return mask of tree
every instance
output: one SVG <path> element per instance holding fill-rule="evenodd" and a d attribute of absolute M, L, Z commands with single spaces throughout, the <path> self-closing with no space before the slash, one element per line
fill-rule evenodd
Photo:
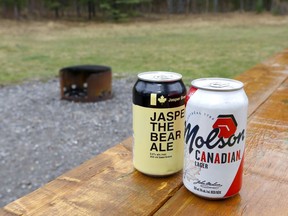
<path fill-rule="evenodd" d="M 62 16 L 64 16 L 64 8 L 70 5 L 70 1 L 68 0 L 44 0 L 44 2 L 46 6 L 49 9 L 53 11 L 54 11 L 55 17 L 58 18 L 60 17 L 60 11 L 62 12 Z"/>
<path fill-rule="evenodd" d="M 218 13 L 219 3 L 218 5 L 218 0 L 214 0 L 214 13 Z"/>
<path fill-rule="evenodd" d="M 21 15 L 21 11 L 25 4 L 25 0 L 2 0 L 1 3 L 3 10 L 4 17 L 6 14 L 9 17 L 10 12 L 13 11 L 12 13 L 15 19 L 20 19 Z"/>
<path fill-rule="evenodd" d="M 29 14 L 32 15 L 34 14 L 35 10 L 35 0 L 28 0 L 27 5 Z"/>
<path fill-rule="evenodd" d="M 77 16 L 79 17 L 81 16 L 80 13 L 80 9 L 82 4 L 85 8 L 87 8 L 88 15 L 88 19 L 91 20 L 93 19 L 91 18 L 96 16 L 96 3 L 99 1 L 95 0 L 77 0 L 76 3 Z"/>
<path fill-rule="evenodd" d="M 264 9 L 263 0 L 257 0 L 256 5 L 256 12 L 259 13 L 263 12 Z"/>
<path fill-rule="evenodd" d="M 272 0 L 271 12 L 274 14 L 280 14 L 278 15 L 288 14 L 288 0 Z"/>
<path fill-rule="evenodd" d="M 105 12 L 108 17 L 109 18 L 110 18 L 117 21 L 118 20 L 124 19 L 136 12 L 134 11 L 135 7 L 140 5 L 142 3 L 146 3 L 152 1 L 150 0 L 100 0 L 100 5 L 99 3 L 100 9 L 101 9 Z"/>
<path fill-rule="evenodd" d="M 45 0 L 45 3 L 46 5 L 49 9 L 54 11 L 56 19 L 57 18 L 59 18 L 59 11 L 61 7 L 61 1 L 59 0 Z"/>

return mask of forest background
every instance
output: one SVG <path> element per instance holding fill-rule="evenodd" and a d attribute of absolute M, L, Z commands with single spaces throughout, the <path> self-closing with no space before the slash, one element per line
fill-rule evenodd
<path fill-rule="evenodd" d="M 238 11 L 245 12 L 251 12 L 251 11 L 259 13 L 266 11 L 276 14 L 288 14 L 288 0 L 0 0 L 1 14 L 3 18 L 18 19 L 40 19 L 44 18 L 49 19 L 53 18 L 60 19 L 76 19 L 80 20 L 84 19 L 93 20 L 124 20 L 128 18 L 143 16 L 150 14 L 189 14 L 212 13 L 222 13 Z"/>

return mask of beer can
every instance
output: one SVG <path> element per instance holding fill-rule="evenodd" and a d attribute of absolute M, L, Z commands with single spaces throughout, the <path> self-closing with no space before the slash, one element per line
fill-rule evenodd
<path fill-rule="evenodd" d="M 182 75 L 177 73 L 161 71 L 153 71 L 138 74 L 138 79 L 133 88 L 133 135 L 134 139 L 133 148 L 133 163 L 135 168 L 142 173 L 153 176 L 163 176 L 173 174 L 183 169 L 184 141 L 185 102 L 186 94 L 186 88 L 182 81 Z"/>
<path fill-rule="evenodd" d="M 215 199 L 224 199 L 235 195 L 240 191 L 242 184 L 242 175 L 243 169 L 248 103 L 248 99 L 243 89 L 243 83 L 232 79 L 216 78 L 204 78 L 191 81 L 192 85 L 188 92 L 186 100 L 185 135 L 184 157 L 183 180 L 185 187 L 193 193 L 204 198 Z"/>

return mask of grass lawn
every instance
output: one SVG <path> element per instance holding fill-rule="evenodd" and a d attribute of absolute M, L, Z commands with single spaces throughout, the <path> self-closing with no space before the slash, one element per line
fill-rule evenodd
<path fill-rule="evenodd" d="M 132 75 L 143 71 L 158 70 L 175 71 L 183 74 L 186 83 L 195 78 L 211 76 L 232 77 L 246 70 L 276 53 L 288 47 L 288 16 L 274 16 L 267 14 L 262 15 L 248 14 L 225 14 L 223 15 L 184 16 L 174 16 L 156 21 L 142 21 L 118 24 L 106 23 L 47 22 L 15 21 L 0 20 L 0 84 L 3 85 L 20 82 L 24 80 L 47 79 L 58 75 L 59 69 L 66 66 L 82 64 L 97 64 L 111 66 L 115 77 Z"/>

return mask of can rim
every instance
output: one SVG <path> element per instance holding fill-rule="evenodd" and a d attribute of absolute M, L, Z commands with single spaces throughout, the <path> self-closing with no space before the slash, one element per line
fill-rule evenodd
<path fill-rule="evenodd" d="M 172 82 L 177 81 L 182 79 L 182 75 L 178 73 L 174 72 L 162 71 L 149 71 L 147 72 L 143 72 L 138 74 L 138 77 L 140 80 L 152 82 Z"/>
<path fill-rule="evenodd" d="M 196 88 L 199 89 L 214 91 L 234 91 L 242 89 L 244 86 L 244 84 L 240 81 L 232 79 L 226 78 L 212 77 L 210 78 L 202 78 L 196 79 L 191 81 L 191 85 Z"/>

